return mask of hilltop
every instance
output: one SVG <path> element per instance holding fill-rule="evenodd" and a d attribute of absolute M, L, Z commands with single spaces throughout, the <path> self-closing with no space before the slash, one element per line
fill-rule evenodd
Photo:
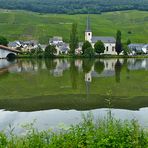
<path fill-rule="evenodd" d="M 47 43 L 49 38 L 53 36 L 62 36 L 66 42 L 67 40 L 68 42 L 71 28 L 71 24 L 74 22 L 78 23 L 78 28 L 79 40 L 82 41 L 84 40 L 84 33 L 86 25 L 86 21 L 87 15 L 83 14 L 79 15 L 54 14 L 43 14 L 25 11 L 21 11 L 17 10 L 13 11 L 9 10 L 0 10 L 0 35 L 7 37 L 10 41 L 17 40 L 29 40 L 34 39 L 38 40 L 42 43 Z M 148 12 L 144 11 L 139 11 L 131 10 L 133 11 L 111 12 L 99 14 L 94 14 L 90 15 L 91 23 L 91 27 L 94 34 L 94 35 L 103 36 L 116 36 L 116 32 L 118 29 L 121 30 L 122 34 L 123 41 L 126 42 L 128 38 L 129 40 L 130 38 L 132 42 L 137 42 L 147 43 L 148 41 L 148 37 L 147 39 L 148 33 Z"/>
<path fill-rule="evenodd" d="M 55 0 L 57 1 L 53 0 L 0 0 L 0 8 L 7 9 L 16 9 L 33 11 L 43 13 L 51 13 L 70 14 L 87 14 L 88 12 L 91 13 L 95 14 L 97 13 L 113 11 L 128 10 L 148 10 L 148 1 L 146 0 Z"/>

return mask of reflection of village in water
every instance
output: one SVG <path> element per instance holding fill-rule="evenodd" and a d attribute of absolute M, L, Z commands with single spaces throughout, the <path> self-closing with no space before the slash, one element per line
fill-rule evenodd
<path fill-rule="evenodd" d="M 127 68 L 127 72 L 134 70 L 139 70 L 141 69 L 148 70 L 148 59 L 94 59 L 74 59 L 57 59 L 49 60 L 51 59 L 41 60 L 19 60 L 19 59 L 12 62 L 5 60 L 0 60 L 0 74 L 2 74 L 6 72 L 13 73 L 33 72 L 37 72 L 41 70 L 45 69 L 49 70 L 50 74 L 54 76 L 55 77 L 61 77 L 64 75 L 64 71 L 68 70 L 74 73 L 75 75 L 75 72 L 80 72 L 84 73 L 86 82 L 92 82 L 92 79 L 96 77 L 110 77 L 114 76 L 116 77 L 120 77 L 120 73 L 123 67 Z M 119 81 L 121 80 L 116 80 Z"/>
<path fill-rule="evenodd" d="M 17 85 L 19 81 L 23 81 L 26 86 L 21 86 L 21 92 L 16 92 L 19 98 L 21 93 L 23 94 L 21 101 L 11 99 L 7 101 L 7 104 L 5 99 L 0 101 L 1 106 L 0 107 L 11 110 L 21 110 L 25 111 L 52 109 L 69 109 L 86 110 L 100 108 L 104 107 L 108 107 L 108 103 L 106 103 L 106 98 L 108 98 L 108 92 L 111 91 L 115 94 L 111 94 L 112 101 L 112 105 L 116 108 L 137 109 L 141 107 L 147 107 L 147 82 L 143 84 L 141 78 L 147 76 L 148 68 L 148 59 L 133 59 L 129 58 L 129 59 L 67 59 L 47 59 L 43 60 L 39 59 L 34 60 L 30 59 L 18 59 L 12 62 L 5 60 L 0 60 L 0 76 L 2 83 L 6 83 L 16 78 L 16 80 L 12 81 L 11 84 L 16 90 L 20 87 Z M 133 87 L 137 84 L 134 83 L 136 78 L 140 83 L 142 87 Z M 139 94 L 133 95 L 136 89 L 138 90 Z M 33 102 L 35 106 L 34 107 L 30 106 L 30 102 Z M 131 86 L 130 93 L 127 92 Z M 121 96 L 118 92 L 119 88 L 121 93 Z M 127 89 L 125 84 L 129 85 Z M 26 94 L 27 98 L 23 100 L 24 99 Z M 14 98 L 16 94 L 12 96 Z M 141 88 L 143 90 L 141 93 Z M 36 90 L 38 91 L 36 94 Z"/>

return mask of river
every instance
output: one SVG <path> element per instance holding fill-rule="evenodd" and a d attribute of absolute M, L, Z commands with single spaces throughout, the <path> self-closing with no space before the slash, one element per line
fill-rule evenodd
<path fill-rule="evenodd" d="M 139 121 L 140 125 L 148 128 L 148 116 L 147 118 L 148 110 L 148 59 L 138 59 L 134 58 L 126 59 L 117 59 L 112 59 L 55 59 L 51 60 L 47 59 L 46 60 L 28 59 L 18 59 L 14 61 L 0 60 L 0 130 L 7 130 L 11 127 L 14 127 L 14 133 L 22 133 L 25 131 L 21 126 L 35 121 L 34 126 L 40 130 L 45 130 L 50 128 L 67 127 L 72 124 L 80 122 L 83 113 L 86 114 L 91 111 L 96 119 L 101 119 L 105 117 L 110 110 L 114 117 L 123 120 L 127 119 L 130 120 L 134 119 Z"/>

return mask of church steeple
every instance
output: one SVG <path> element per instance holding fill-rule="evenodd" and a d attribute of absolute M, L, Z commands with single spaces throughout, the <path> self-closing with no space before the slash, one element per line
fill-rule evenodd
<path fill-rule="evenodd" d="M 86 32 L 91 32 L 90 19 L 88 14 L 87 18 L 86 27 Z"/>
<path fill-rule="evenodd" d="M 90 25 L 90 19 L 88 15 L 87 18 L 86 24 L 85 37 L 85 41 L 89 41 L 91 44 L 92 40 L 92 33 Z"/>

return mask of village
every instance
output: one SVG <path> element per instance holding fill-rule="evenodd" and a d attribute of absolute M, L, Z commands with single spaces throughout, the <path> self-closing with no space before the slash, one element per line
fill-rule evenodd
<path fill-rule="evenodd" d="M 122 47 L 118 52 L 116 48 L 117 40 L 115 37 L 101 36 L 93 36 L 93 33 L 91 29 L 90 20 L 88 16 L 87 19 L 86 28 L 84 36 L 85 38 L 85 42 L 79 42 L 75 49 L 73 54 L 76 55 L 83 55 L 84 49 L 87 44 L 88 46 L 88 41 L 90 44 L 92 49 L 98 48 L 97 50 L 102 50 L 100 48 L 104 48 L 103 51 L 101 51 L 95 52 L 95 55 L 128 55 L 132 56 L 137 55 L 147 55 L 148 53 L 148 44 L 140 43 L 132 43 L 129 41 L 126 48 Z M 50 37 L 48 45 L 42 44 L 40 44 L 37 40 L 21 41 L 19 40 L 11 42 L 8 43 L 8 47 L 1 45 L 0 46 L 0 58 L 6 58 L 9 56 L 18 55 L 16 54 L 22 53 L 26 54 L 31 53 L 35 53 L 39 51 L 45 52 L 46 48 L 49 46 L 50 46 L 54 47 L 54 51 L 52 51 L 54 56 L 65 55 L 69 55 L 70 53 L 71 47 L 70 49 L 70 44 L 63 41 L 63 38 L 58 36 L 55 36 L 51 38 Z M 98 42 L 104 43 L 103 44 L 104 47 L 95 47 Z"/>

